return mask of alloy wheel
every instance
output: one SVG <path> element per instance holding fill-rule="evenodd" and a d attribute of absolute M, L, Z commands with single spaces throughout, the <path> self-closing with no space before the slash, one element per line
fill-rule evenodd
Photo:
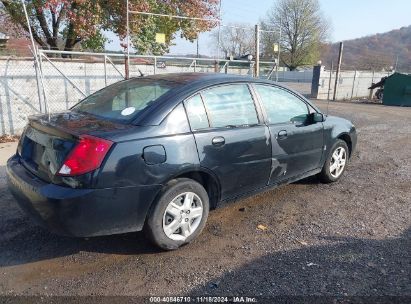
<path fill-rule="evenodd" d="M 344 169 L 347 161 L 347 153 L 344 147 L 339 147 L 333 152 L 330 165 L 330 173 L 333 178 L 337 178 L 340 176 Z"/>
<path fill-rule="evenodd" d="M 168 204 L 163 216 L 163 230 L 167 237 L 173 240 L 180 241 L 185 241 L 189 236 L 193 234 L 200 225 L 203 214 L 203 205 L 199 196 L 192 192 L 185 192 L 176 197 Z"/>

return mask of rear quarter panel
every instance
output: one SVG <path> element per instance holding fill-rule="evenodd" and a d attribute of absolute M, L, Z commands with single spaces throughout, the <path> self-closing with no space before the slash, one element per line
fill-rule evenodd
<path fill-rule="evenodd" d="M 152 126 L 138 127 L 132 132 L 111 135 L 116 142 L 115 146 L 99 172 L 97 186 L 99 188 L 136 186 L 145 185 L 164 184 L 174 176 L 180 172 L 188 171 L 199 166 L 199 162 L 197 150 L 194 138 L 189 127 L 183 106 L 180 104 L 173 110 L 159 126 Z M 157 164 L 149 164 L 144 158 L 144 148 L 152 146 L 160 146 L 164 147 L 165 155 L 165 161 Z"/>

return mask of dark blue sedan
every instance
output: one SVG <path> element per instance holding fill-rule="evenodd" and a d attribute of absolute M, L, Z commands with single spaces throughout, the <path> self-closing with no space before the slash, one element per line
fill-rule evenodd
<path fill-rule="evenodd" d="M 59 234 L 81 237 L 113 234 L 144 230 L 154 243 L 165 250 L 175 249 L 190 242 L 199 235 L 205 226 L 209 211 L 221 202 L 263 191 L 316 174 L 325 182 L 334 182 L 341 177 L 356 146 L 356 132 L 352 123 L 344 119 L 324 115 L 313 104 L 297 93 L 276 83 L 259 79 L 221 74 L 186 74 L 167 74 L 136 78 L 119 82 L 94 93 L 66 112 L 56 114 L 31 117 L 19 143 L 17 153 L 8 161 L 7 168 L 9 187 L 21 207 L 38 223 Z"/>

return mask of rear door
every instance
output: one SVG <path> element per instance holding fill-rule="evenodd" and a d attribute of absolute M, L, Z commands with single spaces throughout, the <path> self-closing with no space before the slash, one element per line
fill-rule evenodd
<path fill-rule="evenodd" d="M 225 199 L 263 187 L 267 184 L 270 172 L 271 162 L 271 144 L 267 126 L 258 117 L 253 99 L 247 84 L 228 84 L 207 89 L 187 100 L 185 105 L 190 123 L 196 142 L 201 166 L 213 171 L 219 179 L 221 186 L 221 198 Z"/>
<path fill-rule="evenodd" d="M 270 177 L 270 183 L 276 183 L 291 178 L 318 168 L 319 167 L 324 145 L 323 134 L 323 122 L 313 123 L 309 122 L 309 114 L 316 111 L 302 99 L 288 90 L 274 86 L 262 84 L 255 84 L 254 87 L 261 103 L 266 117 L 266 121 L 270 131 L 272 142 L 272 150 L 273 158 L 272 169 Z"/>

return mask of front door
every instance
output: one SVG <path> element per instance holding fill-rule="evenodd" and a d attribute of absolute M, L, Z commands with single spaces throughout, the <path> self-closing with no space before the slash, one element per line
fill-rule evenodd
<path fill-rule="evenodd" d="M 265 186 L 269 178 L 271 165 L 271 142 L 268 127 L 259 121 L 254 102 L 247 84 L 230 84 L 207 89 L 196 95 L 185 102 L 187 113 L 196 142 L 201 166 L 214 172 L 218 177 L 221 187 L 221 198 L 224 200 Z"/>
<path fill-rule="evenodd" d="M 301 98 L 287 90 L 277 87 L 268 85 L 258 84 L 254 86 L 256 91 L 263 106 L 272 141 L 272 151 L 273 157 L 271 174 L 269 183 L 275 183 L 292 178 L 318 168 L 322 157 L 324 141 L 323 136 L 323 126 L 322 122 L 312 123 L 308 120 L 309 114 L 316 111 Z"/>

